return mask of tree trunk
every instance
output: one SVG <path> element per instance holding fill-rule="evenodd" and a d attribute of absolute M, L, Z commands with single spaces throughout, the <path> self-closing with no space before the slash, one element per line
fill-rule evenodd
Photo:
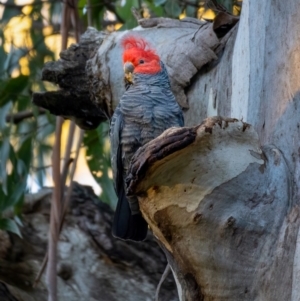
<path fill-rule="evenodd" d="M 132 161 L 128 191 L 138 196 L 142 212 L 165 252 L 174 275 L 181 301 L 210 300 L 300 301 L 300 254 L 298 234 L 299 226 L 300 166 L 300 119 L 299 115 L 300 59 L 300 13 L 298 1 L 267 0 L 263 2 L 244 0 L 241 20 L 224 38 L 217 39 L 210 24 L 203 24 L 198 21 L 140 20 L 144 30 L 134 32 L 152 41 L 168 69 L 173 90 L 178 101 L 185 110 L 186 129 L 169 129 L 162 135 L 139 150 Z M 120 47 L 119 42 L 124 33 L 115 33 L 103 39 L 101 45 L 87 63 L 86 72 L 90 90 L 90 101 L 102 107 L 106 115 L 111 114 L 124 90 L 120 85 L 122 78 Z M 205 118 L 218 115 L 226 117 L 209 118 L 199 125 Z M 41 105 L 40 98 L 37 94 L 35 102 Z"/>

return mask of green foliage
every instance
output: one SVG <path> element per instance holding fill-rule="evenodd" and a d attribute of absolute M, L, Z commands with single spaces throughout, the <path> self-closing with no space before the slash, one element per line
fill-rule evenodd
<path fill-rule="evenodd" d="M 231 12 L 233 11 L 233 1 L 231 0 L 223 0 L 219 2 L 224 6 L 224 8 L 225 6 L 227 10 Z"/>
<path fill-rule="evenodd" d="M 40 169 L 44 164 L 44 159 L 51 149 L 44 147 L 48 144 L 44 140 L 54 131 L 54 116 L 46 115 L 38 117 L 37 108 L 33 108 L 31 102 L 32 91 L 36 89 L 46 90 L 44 83 L 40 80 L 42 67 L 46 57 L 54 59 L 53 52 L 48 49 L 46 45 L 42 26 L 45 18 L 41 13 L 41 4 L 34 4 L 30 13 L 23 13 L 23 6 L 16 6 L 13 0 L 9 0 L 5 3 L 0 28 L 0 152 L 0 228 L 21 235 L 17 225 L 21 225 L 19 216 L 27 187 L 28 176 L 34 174 L 33 166 L 37 160 L 36 168 Z M 18 123 L 6 122 L 6 116 L 26 110 L 33 110 L 33 116 L 22 120 Z M 24 28 L 20 27 L 18 32 L 14 32 L 20 24 L 24 24 Z M 33 153 L 38 153 L 39 161 L 34 158 Z M 23 60 L 23 66 L 19 63 Z"/>
<path fill-rule="evenodd" d="M 21 75 L 15 78 L 11 78 L 3 80 L 0 80 L 0 105 L 1 107 L 11 101 L 14 103 L 15 102 L 19 100 L 17 99 L 21 96 L 20 93 L 27 87 L 28 83 L 28 76 Z"/>
<path fill-rule="evenodd" d="M 138 25 L 136 20 L 133 17 L 131 11 L 132 7 L 138 8 L 138 0 L 127 0 L 123 6 L 120 5 L 120 4 L 116 6 L 116 12 L 119 17 L 123 20 L 124 23 L 120 30 L 124 30 L 133 28 L 137 26 Z"/>
<path fill-rule="evenodd" d="M 24 198 L 24 192 L 26 187 L 29 168 L 31 160 L 31 151 L 32 137 L 29 137 L 22 143 L 17 152 L 15 151 L 8 138 L 9 137 L 2 137 L 0 144 L 0 154 L 1 152 L 0 163 L 1 173 L 0 177 L 2 186 L 0 192 L 0 229 L 4 228 L 18 234 L 17 227 L 14 221 L 3 218 L 3 215 L 10 211 L 16 214 L 20 213 L 20 206 L 22 205 Z"/>
<path fill-rule="evenodd" d="M 110 153 L 109 140 L 108 136 L 109 126 L 108 121 L 100 125 L 97 129 L 86 132 L 84 138 L 84 144 L 86 147 L 86 156 L 88 165 L 91 172 L 93 176 L 98 183 L 102 188 L 101 199 L 109 204 L 114 207 L 117 200 L 113 185 L 112 180 L 109 174 L 111 174 Z"/>
<path fill-rule="evenodd" d="M 9 231 L 18 235 L 21 237 L 23 236 L 21 234 L 19 228 L 16 221 L 13 219 L 3 218 L 1 219 L 0 217 L 0 229 L 4 230 Z"/>

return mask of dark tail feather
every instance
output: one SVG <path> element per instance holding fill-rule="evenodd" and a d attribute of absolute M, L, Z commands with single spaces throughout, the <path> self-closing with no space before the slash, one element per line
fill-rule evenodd
<path fill-rule="evenodd" d="M 113 224 L 112 232 L 114 236 L 122 239 L 127 240 L 141 241 L 145 239 L 147 235 L 148 226 L 141 214 L 136 214 L 132 215 L 130 207 L 126 197 L 123 189 L 119 195 L 118 202 L 114 217 Z"/>

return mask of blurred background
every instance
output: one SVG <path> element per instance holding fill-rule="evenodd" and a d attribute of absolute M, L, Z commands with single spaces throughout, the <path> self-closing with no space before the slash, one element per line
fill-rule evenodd
<path fill-rule="evenodd" d="M 18 225 L 22 225 L 20 214 L 25 193 L 38 191 L 43 186 L 53 186 L 52 177 L 52 163 L 51 156 L 54 142 L 55 122 L 55 116 L 31 104 L 32 93 L 38 91 L 52 91 L 59 88 L 48 82 L 41 81 L 42 68 L 46 61 L 58 60 L 62 42 L 61 31 L 61 23 L 64 0 L 0 0 L 0 182 L 0 228 L 18 233 Z M 79 21 L 79 30 L 82 34 L 89 25 L 107 32 L 129 29 L 137 26 L 137 22 L 131 11 L 132 7 L 136 9 L 143 18 L 159 17 L 168 17 L 180 19 L 187 17 L 209 20 L 213 20 L 218 10 L 213 1 L 177 0 L 152 0 L 147 1 L 129 0 L 116 1 L 88 0 L 79 0 L 75 8 L 78 13 Z M 81 145 L 75 174 L 73 180 L 92 186 L 99 197 L 114 208 L 116 200 L 112 182 L 112 175 L 110 164 L 108 131 L 110 125 L 106 122 L 101 124 L 97 129 L 85 132 Z M 228 0 L 218 0 L 218 4 L 222 5 L 229 12 L 235 15 L 240 15 L 242 1 Z M 69 136 L 70 121 L 65 121 L 62 128 L 61 147 L 63 155 Z M 71 25 L 68 34 L 68 46 L 76 41 L 75 36 L 75 26 L 71 19 Z M 70 155 L 75 156 L 75 146 L 80 131 L 76 128 Z M 67 185 L 71 181 L 68 176 Z M 61 162 L 65 161 L 62 156 Z"/>

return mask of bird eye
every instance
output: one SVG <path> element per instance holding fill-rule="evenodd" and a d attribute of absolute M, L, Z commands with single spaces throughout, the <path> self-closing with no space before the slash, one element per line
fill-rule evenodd
<path fill-rule="evenodd" d="M 139 63 L 142 64 L 144 63 L 144 60 L 140 60 Z"/>

